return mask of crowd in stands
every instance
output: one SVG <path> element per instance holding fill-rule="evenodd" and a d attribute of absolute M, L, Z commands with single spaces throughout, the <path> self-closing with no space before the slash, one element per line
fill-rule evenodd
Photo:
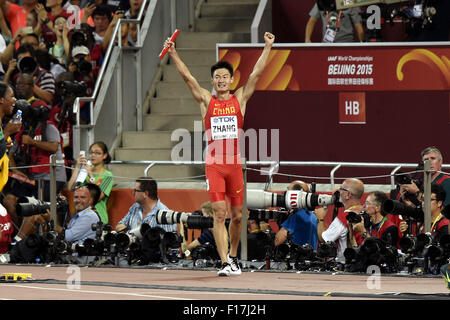
<path fill-rule="evenodd" d="M 1 118 L 2 124 L 1 137 L 8 149 L 1 153 L 10 164 L 9 179 L 5 178 L 1 198 L 2 210 L 8 213 L 0 223 L 2 228 L 2 237 L 19 240 L 34 231 L 35 226 L 48 220 L 48 215 L 37 215 L 23 218 L 16 215 L 16 205 L 21 197 L 34 197 L 47 202 L 50 198 L 50 155 L 55 154 L 58 166 L 56 170 L 57 193 L 66 188 L 72 190 L 81 164 L 86 164 L 86 158 L 80 159 L 72 154 L 72 129 L 75 119 L 72 109 L 75 97 L 92 95 L 97 77 L 108 48 L 112 40 L 117 44 L 118 38 L 113 39 L 114 28 L 120 19 L 138 17 L 143 0 L 20 0 L 16 1 L 0 0 L 0 60 L 1 104 L 4 109 Z M 107 223 L 106 203 L 113 184 L 112 174 L 102 166 L 111 160 L 106 145 L 100 141 L 90 145 L 89 156 L 92 163 L 86 183 L 92 183 L 100 186 L 101 192 L 96 208 L 102 221 Z M 136 25 L 124 23 L 121 30 L 122 46 L 134 46 L 137 40 Z M 81 103 L 80 123 L 90 123 L 91 104 Z M 19 109 L 23 113 L 19 121 L 14 118 Z M 74 172 L 67 168 L 72 165 L 76 166 Z"/>

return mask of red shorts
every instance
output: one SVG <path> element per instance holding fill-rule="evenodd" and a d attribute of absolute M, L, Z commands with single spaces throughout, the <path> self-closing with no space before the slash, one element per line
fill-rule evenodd
<path fill-rule="evenodd" d="M 205 166 L 206 181 L 209 198 L 211 202 L 224 201 L 225 199 L 225 194 L 229 199 L 232 206 L 242 206 L 244 198 L 244 190 L 242 166 L 241 164 L 210 164 Z"/>

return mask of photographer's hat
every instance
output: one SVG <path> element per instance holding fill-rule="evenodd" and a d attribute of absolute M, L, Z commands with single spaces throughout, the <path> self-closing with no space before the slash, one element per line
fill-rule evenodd
<path fill-rule="evenodd" d="M 85 46 L 77 46 L 72 49 L 72 57 L 74 57 L 80 54 L 89 55 L 90 53 L 89 49 Z"/>

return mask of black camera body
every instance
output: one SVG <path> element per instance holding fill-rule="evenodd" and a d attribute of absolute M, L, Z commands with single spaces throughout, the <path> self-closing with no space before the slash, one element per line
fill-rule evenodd
<path fill-rule="evenodd" d="M 33 74 L 36 70 L 38 66 L 37 62 L 36 61 L 33 57 L 25 56 L 18 60 L 17 67 L 20 72 L 20 73 Z"/>
<path fill-rule="evenodd" d="M 92 71 L 92 64 L 83 57 L 76 62 L 75 63 L 77 70 L 76 70 L 80 75 L 85 76 L 89 76 L 89 75 Z"/>
<path fill-rule="evenodd" d="M 61 95 L 65 97 L 70 96 L 78 97 L 82 97 L 86 95 L 87 90 L 87 86 L 85 82 L 74 81 L 70 81 L 66 80 L 57 83 L 57 88 Z"/>
<path fill-rule="evenodd" d="M 346 217 L 347 222 L 350 223 L 354 224 L 359 223 L 362 221 L 364 221 L 364 226 L 367 230 L 369 228 L 371 224 L 370 217 L 367 213 L 368 212 L 362 211 L 361 213 L 357 213 L 352 211 L 348 213 Z"/>

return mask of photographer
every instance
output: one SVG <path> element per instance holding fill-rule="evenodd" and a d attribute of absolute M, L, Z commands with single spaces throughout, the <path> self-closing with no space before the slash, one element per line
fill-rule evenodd
<path fill-rule="evenodd" d="M 90 53 L 89 49 L 85 46 L 76 46 L 72 49 L 71 56 L 68 63 L 68 71 L 72 73 L 75 80 L 86 85 L 85 96 L 91 96 L 94 89 L 95 84 L 92 67 Z M 80 115 L 82 122 L 86 123 L 90 123 L 90 113 L 91 103 L 82 103 L 80 106 Z"/>
<path fill-rule="evenodd" d="M 396 225 L 386 217 L 386 213 L 382 209 L 383 202 L 388 199 L 385 193 L 380 191 L 376 191 L 368 194 L 363 210 L 367 213 L 370 218 L 371 225 L 368 231 L 366 229 L 363 221 L 352 225 L 353 232 L 359 232 L 362 234 L 362 238 L 365 239 L 368 237 L 375 237 L 383 240 L 387 244 L 397 248 L 399 231 Z M 354 244 L 357 240 L 352 239 Z"/>
<path fill-rule="evenodd" d="M 431 146 L 424 149 L 421 153 L 422 161 L 430 160 L 431 171 L 433 172 L 431 177 L 432 181 L 432 184 L 442 185 L 446 193 L 445 200 L 443 204 L 445 206 L 450 204 L 450 176 L 447 175 L 441 172 L 442 170 L 443 158 L 441 152 L 435 146 Z M 400 189 L 401 198 L 404 199 L 409 194 L 416 195 L 418 200 L 423 190 L 421 190 L 422 186 L 418 186 L 413 180 L 410 184 L 401 184 Z"/>
<path fill-rule="evenodd" d="M 63 233 L 65 240 L 74 243 L 82 243 L 86 238 L 95 239 L 95 231 L 92 230 L 92 224 L 96 224 L 101 220 L 98 214 L 95 210 L 95 206 L 99 199 L 101 191 L 97 185 L 93 184 L 88 184 L 78 188 L 74 192 L 74 202 L 76 213 L 72 215 L 67 227 L 65 228 L 56 220 L 55 229 L 58 233 Z"/>
<path fill-rule="evenodd" d="M 119 222 L 116 227 L 117 232 L 134 229 L 143 223 L 147 223 L 151 227 L 160 227 L 167 232 L 177 232 L 177 224 L 172 224 L 168 225 L 164 224 L 158 224 L 156 218 L 157 211 L 160 210 L 169 209 L 160 200 L 158 197 L 157 183 L 154 179 L 147 177 L 142 177 L 136 180 L 134 192 L 135 203 L 130 208 L 127 214 Z"/>
<path fill-rule="evenodd" d="M 12 59 L 9 64 L 9 66 L 5 76 L 5 82 L 9 82 L 15 84 L 18 77 L 21 73 L 27 73 L 32 75 L 34 80 L 33 95 L 45 101 L 46 103 L 51 104 L 53 101 L 55 90 L 55 79 L 51 72 L 40 67 L 37 62 L 35 49 L 29 45 L 21 45 L 16 53 L 16 59 Z"/>
<path fill-rule="evenodd" d="M 440 238 L 444 235 L 450 234 L 448 230 L 449 220 L 441 213 L 444 208 L 444 201 L 446 198 L 446 192 L 441 185 L 435 184 L 431 186 L 431 202 L 430 206 L 431 210 L 431 234 L 433 238 L 436 242 L 440 242 Z M 420 234 L 424 232 L 424 228 L 419 229 Z M 424 200 L 423 196 L 421 199 L 422 205 L 423 205 Z"/>
<path fill-rule="evenodd" d="M 5 205 L 11 214 L 15 213 L 15 207 L 19 197 L 28 196 L 33 196 L 38 199 L 38 185 L 37 181 L 43 181 L 43 201 L 50 201 L 50 154 L 56 154 L 56 160 L 62 163 L 64 159 L 61 146 L 61 138 L 58 129 L 48 120 L 49 112 L 45 106 L 31 107 L 25 100 L 20 100 L 20 106 L 18 101 L 15 106 L 23 111 L 23 124 L 22 129 L 14 136 L 14 144 L 10 151 L 9 156 L 10 163 L 12 167 L 32 166 L 29 168 L 16 169 L 14 172 L 17 178 L 9 180 L 6 189 Z M 66 174 L 64 166 L 56 166 L 56 178 L 57 194 L 61 191 L 66 182 Z M 32 232 L 33 223 L 28 223 L 29 217 L 25 218 L 19 231 L 19 238 Z"/>
<path fill-rule="evenodd" d="M 320 242 L 337 241 L 338 250 L 337 253 L 337 261 L 345 261 L 343 254 L 348 245 L 349 226 L 346 217 L 351 212 L 359 213 L 362 211 L 362 207 L 360 203 L 364 192 L 364 186 L 363 182 L 357 179 L 346 179 L 339 189 L 339 202 L 343 204 L 344 208 L 344 211 L 339 212 L 327 229 L 323 221 L 328 211 L 324 208 L 317 208 L 314 213 L 315 213 L 317 220 L 317 233 Z"/>
<path fill-rule="evenodd" d="M 290 216 L 281 225 L 281 227 L 277 233 L 275 239 L 275 246 L 278 246 L 286 241 L 290 233 L 292 242 L 297 245 L 310 244 L 316 251 L 318 242 L 317 231 L 317 219 L 313 212 L 306 209 L 301 209 L 291 212 Z M 309 187 L 304 181 L 292 181 L 287 190 L 302 190 L 309 193 Z"/>
<path fill-rule="evenodd" d="M 356 30 L 358 41 L 363 42 L 365 34 L 362 22 L 361 11 L 360 7 L 355 7 L 342 10 L 336 10 L 335 0 L 318 0 L 309 13 L 310 17 L 305 28 L 305 42 L 310 44 L 312 34 L 318 20 L 320 19 L 322 23 L 322 31 L 323 38 L 322 42 L 336 43 L 349 42 L 355 42 L 354 30 Z"/>
<path fill-rule="evenodd" d="M 212 233 L 212 228 L 202 229 L 201 236 L 196 239 L 192 241 L 188 245 L 186 242 L 186 235 L 183 231 L 187 231 L 187 226 L 183 225 L 184 223 L 180 221 L 180 232 L 183 236 L 182 251 L 184 252 L 187 250 L 191 251 L 200 245 L 205 245 L 203 244 L 209 243 L 216 247 L 214 237 Z M 203 203 L 201 207 L 203 216 L 213 217 L 213 213 L 211 203 L 210 201 Z M 197 211 L 193 213 L 193 214 L 197 214 Z"/>
<path fill-rule="evenodd" d="M 35 108 L 41 106 L 49 109 L 47 103 L 41 99 L 34 97 L 33 92 L 34 81 L 33 80 L 33 75 L 24 73 L 19 75 L 16 82 L 16 91 L 18 99 L 23 99 L 30 103 L 31 107 Z"/>

